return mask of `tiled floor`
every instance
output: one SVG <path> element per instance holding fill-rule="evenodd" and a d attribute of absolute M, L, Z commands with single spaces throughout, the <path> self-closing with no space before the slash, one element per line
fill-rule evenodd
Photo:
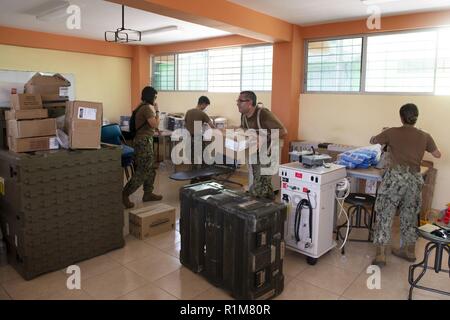
<path fill-rule="evenodd" d="M 123 300 L 136 299 L 195 299 L 199 300 L 218 299 L 231 299 L 228 293 L 208 283 L 205 279 L 183 267 L 179 262 L 180 236 L 177 225 L 177 230 L 140 241 L 128 234 L 125 247 L 78 264 L 81 270 L 81 290 L 67 290 L 66 283 L 69 275 L 63 270 L 50 273 L 29 281 L 23 280 L 11 266 L 0 267 L 0 299 L 119 299 Z M 308 265 L 303 255 L 287 250 L 284 261 L 285 289 L 276 299 L 294 300 L 305 299 L 325 299 L 329 300 L 344 299 L 406 299 L 409 287 L 407 279 L 409 263 L 389 254 L 388 263 L 381 273 L 381 289 L 368 290 L 367 283 L 370 274 L 365 272 L 373 257 L 374 247 L 369 243 L 349 242 L 344 257 L 335 249 L 321 257 L 315 266 Z M 184 184 L 167 179 L 169 168 L 161 167 L 156 182 L 156 192 L 164 195 L 163 202 L 178 207 L 178 188 Z M 423 284 L 450 291 L 450 279 L 448 274 L 429 271 L 423 280 Z M 413 299 L 445 299 L 449 297 L 415 289 Z M 138 206 L 142 206 L 140 199 L 142 192 L 137 192 L 132 198 Z M 417 253 L 421 255 L 426 242 L 419 239 Z M 398 243 L 398 234 L 394 235 L 394 243 Z"/>

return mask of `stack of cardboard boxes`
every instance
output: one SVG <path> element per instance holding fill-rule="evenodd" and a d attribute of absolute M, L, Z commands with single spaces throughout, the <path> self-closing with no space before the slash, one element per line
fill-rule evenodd
<path fill-rule="evenodd" d="M 59 147 L 56 137 L 56 120 L 48 117 L 48 111 L 43 108 L 40 95 L 36 94 L 11 94 L 11 110 L 5 112 L 5 116 L 7 125 L 7 132 L 9 149 L 15 152 L 25 152 L 58 149 Z"/>
<path fill-rule="evenodd" d="M 66 103 L 69 99 L 69 88 L 71 84 L 69 81 L 59 74 L 55 74 L 51 76 L 37 73 L 25 84 L 24 92 L 31 94 L 40 94 L 41 96 L 43 107 L 48 110 L 49 117 L 54 118 L 65 114 L 65 109 Z"/>

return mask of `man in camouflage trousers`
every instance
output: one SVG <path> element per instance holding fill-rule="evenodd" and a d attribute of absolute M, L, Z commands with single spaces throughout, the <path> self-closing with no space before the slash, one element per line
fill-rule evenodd
<path fill-rule="evenodd" d="M 386 245 L 390 242 L 392 221 L 398 207 L 401 213 L 400 218 L 401 244 L 407 246 L 412 245 L 416 242 L 417 238 L 414 228 L 417 224 L 417 218 L 421 208 L 421 191 L 423 184 L 423 179 L 420 173 L 410 172 L 409 167 L 396 167 L 387 171 L 383 178 L 383 182 L 379 189 L 375 209 L 377 214 L 376 229 L 374 239 L 374 243 L 380 245 Z"/>
<path fill-rule="evenodd" d="M 266 165 L 258 164 L 251 164 L 251 168 L 253 176 L 253 182 L 249 189 L 250 196 L 265 198 L 272 200 L 276 199 L 275 198 L 274 193 L 272 185 L 272 176 L 268 175 L 261 175 L 261 168 L 268 168 L 271 164 L 264 164 Z"/>
<path fill-rule="evenodd" d="M 390 148 L 391 160 L 389 167 L 385 173 L 377 195 L 375 206 L 376 216 L 374 243 L 376 247 L 376 256 L 372 263 L 383 267 L 386 263 L 386 246 L 390 243 L 392 223 L 398 207 L 400 213 L 400 221 L 401 243 L 399 249 L 393 248 L 391 253 L 410 262 L 415 261 L 415 245 L 417 238 L 415 231 L 421 206 L 421 190 L 424 182 L 420 172 L 420 164 L 426 150 L 438 159 L 441 155 L 431 135 L 414 127 L 418 117 L 418 107 L 413 104 L 406 104 L 400 108 L 400 116 L 403 126 L 387 129 L 370 139 L 371 143 L 385 144 Z"/>
<path fill-rule="evenodd" d="M 271 129 L 279 129 L 279 138 L 281 139 L 287 135 L 287 131 L 279 119 L 269 110 L 265 108 L 257 106 L 257 98 L 254 92 L 250 91 L 242 91 L 239 96 L 236 102 L 240 113 L 241 113 L 241 128 L 245 129 L 253 129 L 255 130 L 266 129 L 270 132 Z M 252 164 L 250 165 L 253 176 L 253 182 L 249 189 L 249 192 L 252 196 L 257 197 L 266 198 L 272 200 L 275 198 L 272 185 L 272 175 L 261 175 L 261 168 L 269 168 L 271 164 L 261 164 L 260 157 L 258 153 L 258 160 L 256 164 Z M 270 138 L 269 136 L 268 145 L 268 150 L 270 145 Z"/>
<path fill-rule="evenodd" d="M 153 193 L 154 185 L 156 174 L 154 157 L 153 142 L 153 136 L 141 136 L 135 138 L 133 145 L 135 153 L 135 160 L 134 164 L 135 168 L 135 171 L 132 178 L 126 185 L 124 189 L 124 193 L 128 195 L 134 193 L 142 184 L 144 191 L 144 195 L 149 195 Z"/>

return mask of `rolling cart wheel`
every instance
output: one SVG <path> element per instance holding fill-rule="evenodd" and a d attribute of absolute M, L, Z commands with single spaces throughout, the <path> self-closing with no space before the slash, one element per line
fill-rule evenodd
<path fill-rule="evenodd" d="M 318 259 L 317 258 L 309 257 L 308 255 L 307 259 L 306 259 L 308 264 L 310 265 L 314 265 L 316 264 Z"/>

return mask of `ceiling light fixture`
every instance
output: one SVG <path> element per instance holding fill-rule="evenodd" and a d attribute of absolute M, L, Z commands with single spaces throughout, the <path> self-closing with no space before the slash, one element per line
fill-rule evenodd
<path fill-rule="evenodd" d="M 164 33 L 166 32 L 178 30 L 178 26 L 174 25 L 170 25 L 172 26 L 168 26 L 152 29 L 146 30 L 141 32 L 142 36 L 154 35 L 155 34 Z"/>
<path fill-rule="evenodd" d="M 43 21 L 52 21 L 57 20 L 64 17 L 68 15 L 67 10 L 67 9 L 70 5 L 70 1 L 51 1 L 38 8 L 39 9 L 35 14 L 36 19 Z"/>
<path fill-rule="evenodd" d="M 124 26 L 124 5 L 122 5 L 122 27 L 117 29 L 116 31 L 106 31 L 104 35 L 105 39 L 105 41 L 110 42 L 129 43 L 127 42 L 141 41 L 141 32 L 136 30 L 130 29 L 126 29 Z"/>

